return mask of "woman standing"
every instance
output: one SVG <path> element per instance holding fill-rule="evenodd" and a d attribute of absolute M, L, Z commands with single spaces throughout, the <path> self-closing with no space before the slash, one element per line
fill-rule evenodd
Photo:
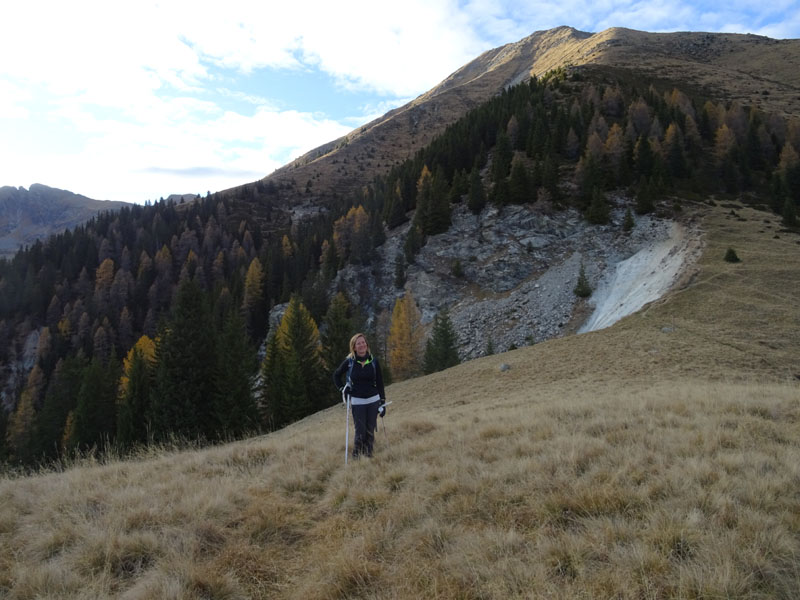
<path fill-rule="evenodd" d="M 353 454 L 354 459 L 364 453 L 370 458 L 373 452 L 374 432 L 377 427 L 377 416 L 385 412 L 385 393 L 381 369 L 376 358 L 371 355 L 366 338 L 363 333 L 357 333 L 351 339 L 349 345 L 350 353 L 333 374 L 334 383 L 340 391 L 347 387 L 346 392 L 350 397 L 355 428 L 355 436 Z"/>

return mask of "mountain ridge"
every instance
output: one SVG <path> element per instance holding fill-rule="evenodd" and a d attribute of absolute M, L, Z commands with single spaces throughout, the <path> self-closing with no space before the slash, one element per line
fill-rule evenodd
<path fill-rule="evenodd" d="M 81 224 L 100 212 L 118 209 L 129 204 L 124 202 L 105 200 L 95 200 L 79 194 L 41 184 L 35 182 L 30 188 L 6 186 L 0 187 L 0 257 L 10 258 L 22 247 Z"/>
<path fill-rule="evenodd" d="M 598 33 L 583 32 L 567 26 L 536 32 L 520 40 L 487 51 L 452 73 L 439 84 L 411 101 L 360 127 L 343 137 L 313 149 L 260 180 L 283 185 L 283 197 L 290 205 L 317 196 L 324 203 L 330 199 L 307 192 L 302 185 L 311 180 L 316 189 L 331 189 L 340 195 L 351 193 L 406 159 L 467 111 L 512 85 L 531 77 L 539 77 L 557 68 L 584 69 L 628 73 L 628 77 L 660 80 L 666 84 L 681 82 L 708 97 L 736 101 L 782 115 L 800 115 L 800 39 L 779 40 L 748 34 L 696 32 L 653 33 L 614 26 Z M 342 171 L 341 165 L 344 160 L 359 167 Z M 231 188 L 222 195 L 233 195 L 238 188 Z M 373 161 L 366 156 L 378 156 Z"/>

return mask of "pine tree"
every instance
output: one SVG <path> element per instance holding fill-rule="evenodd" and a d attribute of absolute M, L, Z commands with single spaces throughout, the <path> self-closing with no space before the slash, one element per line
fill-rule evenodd
<path fill-rule="evenodd" d="M 406 237 L 403 248 L 405 257 L 408 263 L 414 263 L 416 256 L 424 245 L 425 241 L 424 237 L 419 228 L 412 223 Z"/>
<path fill-rule="evenodd" d="M 631 231 L 634 228 L 635 224 L 634 218 L 629 206 L 626 207 L 626 211 L 623 222 L 623 231 L 627 233 Z"/>
<path fill-rule="evenodd" d="M 605 195 L 599 188 L 594 188 L 592 195 L 592 201 L 586 213 L 586 217 L 589 223 L 601 225 L 609 223 L 610 207 L 605 197 Z"/>
<path fill-rule="evenodd" d="M 482 211 L 486 204 L 486 194 L 481 180 L 479 170 L 474 167 L 470 174 L 469 183 L 468 202 L 467 206 L 472 213 L 477 215 Z"/>
<path fill-rule="evenodd" d="M 431 172 L 425 164 L 417 181 L 416 208 L 413 223 L 423 234 L 427 234 L 431 226 L 431 217 L 433 201 L 433 177 Z"/>
<path fill-rule="evenodd" d="M 94 357 L 83 371 L 81 384 L 78 392 L 76 408 L 74 412 L 74 426 L 68 447 L 84 449 L 94 447 L 101 448 L 114 439 L 116 426 L 116 410 L 117 382 L 119 375 L 119 367 L 117 361 L 111 361 L 107 364 Z"/>
<path fill-rule="evenodd" d="M 10 454 L 15 461 L 26 464 L 31 463 L 34 457 L 37 434 L 36 429 L 36 411 L 34 405 L 34 391 L 27 385 L 19 397 L 16 409 L 9 417 L 7 422 L 5 441 Z"/>
<path fill-rule="evenodd" d="M 652 213 L 655 208 L 652 189 L 649 180 L 643 176 L 640 180 L 637 188 L 635 206 L 636 213 L 640 215 Z"/>
<path fill-rule="evenodd" d="M 396 300 L 392 314 L 389 336 L 387 341 L 388 349 L 388 362 L 395 380 L 399 381 L 418 375 L 422 368 L 423 334 L 420 314 L 412 294 L 409 290 L 403 297 Z"/>
<path fill-rule="evenodd" d="M 58 362 L 48 384 L 42 409 L 37 416 L 37 455 L 49 459 L 55 459 L 62 451 L 62 440 L 68 414 L 76 408 L 78 394 L 82 380 L 83 371 L 86 366 L 85 360 L 78 357 L 69 357 Z"/>
<path fill-rule="evenodd" d="M 513 156 L 513 152 L 511 142 L 507 134 L 503 131 L 498 135 L 493 155 L 491 172 L 493 181 L 497 183 L 508 177 L 512 162 Z"/>
<path fill-rule="evenodd" d="M 384 219 L 389 229 L 392 229 L 407 221 L 405 203 L 403 199 L 399 180 L 397 182 L 393 192 L 388 202 Z"/>
<path fill-rule="evenodd" d="M 424 372 L 428 374 L 446 369 L 461 363 L 456 348 L 457 340 L 456 335 L 446 309 L 434 317 L 431 337 L 427 342 L 424 357 Z"/>
<path fill-rule="evenodd" d="M 636 173 L 645 176 L 650 176 L 653 171 L 655 160 L 650 142 L 645 136 L 641 136 L 637 142 L 634 151 Z"/>
<path fill-rule="evenodd" d="M 531 187 L 527 169 L 521 160 L 514 160 L 512 166 L 509 184 L 510 200 L 512 204 L 523 204 L 531 201 Z"/>
<path fill-rule="evenodd" d="M 395 271 L 394 284 L 396 288 L 401 289 L 405 286 L 406 280 L 406 262 L 404 254 L 398 253 L 395 258 Z"/>
<path fill-rule="evenodd" d="M 253 389 L 255 376 L 258 369 L 256 353 L 245 333 L 245 324 L 236 310 L 229 310 L 219 341 L 219 350 L 217 354 L 213 405 L 220 437 L 237 436 L 249 431 L 256 431 L 259 425 L 257 409 Z"/>
<path fill-rule="evenodd" d="M 156 439 L 166 439 L 175 434 L 193 439 L 214 437 L 217 427 L 213 410 L 214 368 L 217 363 L 215 332 L 209 325 L 212 320 L 206 297 L 190 279 L 180 286 L 171 317 L 162 330 L 156 349 L 156 369 L 154 390 L 149 418 Z"/>
<path fill-rule="evenodd" d="M 447 180 L 442 168 L 438 167 L 435 172 L 431 186 L 431 195 L 427 229 L 424 231 L 428 235 L 433 235 L 446 232 L 449 228 L 451 223 L 450 195 Z"/>
<path fill-rule="evenodd" d="M 150 340 L 151 348 L 148 357 L 139 342 L 131 349 L 123 362 L 123 376 L 120 383 L 117 417 L 117 443 L 120 448 L 127 449 L 136 444 L 143 444 L 147 442 L 149 424 L 146 418 L 148 414 L 153 382 L 153 365 L 155 346 Z M 142 336 L 148 340 L 147 336 Z"/>
<path fill-rule="evenodd" d="M 332 387 L 329 380 L 325 375 L 318 328 L 310 314 L 297 296 L 293 296 L 274 335 L 268 345 L 267 355 L 262 366 L 262 376 L 264 384 L 263 396 L 266 400 L 268 424 L 273 427 L 279 427 L 287 423 L 304 417 L 329 405 L 332 394 Z"/>
<path fill-rule="evenodd" d="M 277 429 L 291 422 L 291 399 L 287 383 L 285 358 L 279 347 L 277 336 L 274 332 L 269 337 L 264 360 L 261 367 L 261 387 L 260 402 L 263 413 L 261 420 L 268 429 Z"/>
<path fill-rule="evenodd" d="M 585 273 L 585 266 L 581 263 L 578 280 L 576 285 L 573 291 L 578 297 L 585 298 L 591 295 L 593 290 L 590 285 L 587 277 Z"/>
<path fill-rule="evenodd" d="M 355 330 L 354 320 L 351 314 L 351 305 L 344 293 L 340 292 L 334 296 L 323 320 L 323 327 L 321 332 L 322 354 L 326 368 L 326 372 L 332 376 L 333 371 L 337 368 L 349 350 L 349 340 Z"/>

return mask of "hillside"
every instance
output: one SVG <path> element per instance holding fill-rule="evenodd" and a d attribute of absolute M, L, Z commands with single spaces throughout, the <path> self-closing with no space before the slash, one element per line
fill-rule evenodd
<path fill-rule="evenodd" d="M 524 39 L 486 52 L 446 78 L 437 86 L 405 105 L 339 139 L 311 151 L 264 178 L 281 189 L 281 197 L 291 205 L 316 202 L 326 204 L 335 196 L 345 196 L 370 183 L 376 175 L 386 175 L 391 167 L 412 156 L 466 112 L 495 96 L 498 91 L 525 80 L 562 67 L 574 68 L 621 77 L 629 81 L 652 81 L 668 89 L 675 85 L 706 98 L 736 101 L 782 115 L 800 115 L 800 40 L 779 40 L 751 35 L 693 32 L 653 33 L 614 27 L 598 33 L 581 32 L 569 26 L 536 32 Z M 221 195 L 234 197 L 240 191 L 235 187 Z"/>
<path fill-rule="evenodd" d="M 334 368 L 354 329 L 368 331 L 380 358 L 391 371 L 417 368 L 392 351 L 396 300 L 404 297 L 413 316 L 405 321 L 419 343 L 410 356 L 423 357 L 432 319 L 449 311 L 454 326 L 455 350 L 462 360 L 534 344 L 610 324 L 691 278 L 690 266 L 701 244 L 695 208 L 710 200 L 742 203 L 796 233 L 800 193 L 800 121 L 792 113 L 766 112 L 751 104 L 706 96 L 708 89 L 640 75 L 635 67 L 604 66 L 588 60 L 624 43 L 643 53 L 649 36 L 617 29 L 595 36 L 560 27 L 483 55 L 424 96 L 404 122 L 399 109 L 380 121 L 400 128 L 382 140 L 379 128 L 362 138 L 392 145 L 409 156 L 381 177 L 365 180 L 386 158 L 361 154 L 344 161 L 357 143 L 329 144 L 326 164 L 344 178 L 345 188 L 318 177 L 301 182 L 269 179 L 190 202 L 165 201 L 102 213 L 89 223 L 29 247 L 0 266 L 0 461 L 30 467 L 111 443 L 117 450 L 180 438 L 217 441 L 285 426 L 337 401 L 323 374 Z M 654 57 L 673 56 L 691 71 L 694 36 L 653 37 Z M 476 104 L 453 104 L 453 114 L 432 109 L 442 97 Z M 531 69 L 548 68 L 564 60 L 572 65 L 530 79 Z M 750 38 L 733 36 L 708 42 L 745 47 Z M 722 65 L 715 50 L 701 55 L 703 68 Z M 402 132 L 415 123 L 424 125 L 416 144 Z M 429 128 L 423 122 L 433 114 L 443 128 Z M 793 53 L 793 44 L 769 44 Z M 582 273 L 587 285 L 577 293 Z"/>
<path fill-rule="evenodd" d="M 338 405 L 270 435 L 202 450 L 175 452 L 151 450 L 135 460 L 98 464 L 90 458 L 61 472 L 0 479 L 0 593 L 9 598 L 407 598 L 670 598 L 674 597 L 795 598 L 800 594 L 800 523 L 795 495 L 800 446 L 797 355 L 800 350 L 800 318 L 794 301 L 800 293 L 800 241 L 768 213 L 728 202 L 693 205 L 689 210 L 703 232 L 703 250 L 694 273 L 664 297 L 607 329 L 545 342 L 388 387 L 389 414 L 379 429 L 376 458 L 343 465 L 344 410 Z M 722 260 L 729 247 L 735 248 L 741 263 Z"/>
<path fill-rule="evenodd" d="M 52 235 L 61 233 L 85 222 L 100 212 L 118 209 L 127 203 L 95 200 L 64 190 L 49 187 L 39 184 L 34 184 L 28 189 L 5 186 L 0 189 L 0 258 L 12 258 L 21 247 L 32 244 L 37 240 L 45 240 Z"/>

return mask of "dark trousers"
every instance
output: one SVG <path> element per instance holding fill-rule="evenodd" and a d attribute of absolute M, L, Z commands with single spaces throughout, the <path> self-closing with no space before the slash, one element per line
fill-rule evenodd
<path fill-rule="evenodd" d="M 353 452 L 353 457 L 357 457 L 362 454 L 371 457 L 373 452 L 374 437 L 374 433 L 377 427 L 377 418 L 380 401 L 376 401 L 372 403 L 364 405 L 351 405 L 353 418 L 355 426 L 355 436 Z"/>

